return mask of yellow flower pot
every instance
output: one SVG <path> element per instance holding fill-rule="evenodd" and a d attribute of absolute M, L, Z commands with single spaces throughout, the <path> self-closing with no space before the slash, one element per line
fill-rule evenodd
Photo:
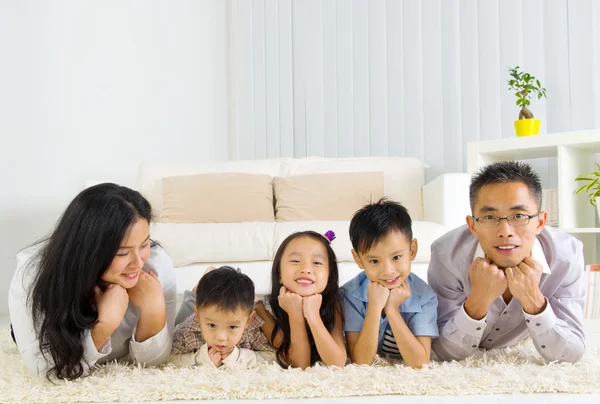
<path fill-rule="evenodd" d="M 540 119 L 522 119 L 514 121 L 514 124 L 517 137 L 531 136 L 535 136 L 539 133 L 540 123 Z"/>

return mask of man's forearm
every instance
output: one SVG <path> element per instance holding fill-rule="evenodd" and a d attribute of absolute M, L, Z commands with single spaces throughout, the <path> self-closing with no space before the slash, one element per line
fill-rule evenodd
<path fill-rule="evenodd" d="M 480 320 L 484 318 L 487 314 L 492 303 L 489 299 L 479 296 L 471 291 L 467 297 L 464 303 L 464 309 L 468 316 L 475 320 Z"/>

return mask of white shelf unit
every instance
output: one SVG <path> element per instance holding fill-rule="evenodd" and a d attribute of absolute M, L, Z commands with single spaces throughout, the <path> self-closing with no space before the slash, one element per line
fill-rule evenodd
<path fill-rule="evenodd" d="M 597 263 L 596 246 L 596 238 L 600 233 L 600 228 L 596 227 L 596 210 L 590 205 L 586 194 L 573 195 L 579 184 L 574 181 L 577 176 L 586 173 L 596 171 L 595 160 L 595 155 L 600 153 L 600 129 L 593 130 L 539 135 L 530 137 L 474 142 L 468 143 L 467 169 L 470 175 L 482 166 L 499 161 L 509 161 L 557 157 L 558 185 L 559 228 L 573 235 L 583 241 L 585 246 L 584 252 L 586 264 L 591 263 Z"/>

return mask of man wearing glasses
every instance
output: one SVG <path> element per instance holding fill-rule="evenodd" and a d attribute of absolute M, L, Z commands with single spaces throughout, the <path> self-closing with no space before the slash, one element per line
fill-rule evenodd
<path fill-rule="evenodd" d="M 513 345 L 530 336 L 538 352 L 547 360 L 575 362 L 581 358 L 585 349 L 582 321 L 586 292 L 582 243 L 570 235 L 546 226 L 547 212 L 541 211 L 542 189 L 539 177 L 527 164 L 516 162 L 499 162 L 482 168 L 470 181 L 470 201 L 472 216 L 466 216 L 467 225 L 451 231 L 434 242 L 428 273 L 428 283 L 438 295 L 438 324 L 440 335 L 431 346 L 440 360 L 461 360 L 479 348 L 491 349 Z"/>

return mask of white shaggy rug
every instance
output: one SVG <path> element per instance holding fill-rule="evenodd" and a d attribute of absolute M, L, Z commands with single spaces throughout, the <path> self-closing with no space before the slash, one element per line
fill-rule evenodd
<path fill-rule="evenodd" d="M 230 371 L 216 370 L 206 367 L 183 369 L 168 367 L 146 369 L 114 363 L 98 367 L 92 376 L 72 382 L 59 382 L 53 385 L 44 378 L 31 376 L 22 363 L 8 331 L 0 330 L 0 403 L 36 402 L 41 403 L 70 402 L 133 402 L 171 400 L 299 398 L 360 396 L 371 395 L 443 395 L 557 393 L 600 393 L 600 350 L 590 347 L 581 361 L 575 365 L 554 363 L 544 364 L 531 343 L 527 342 L 513 348 L 493 351 L 479 351 L 462 362 L 442 363 L 434 362 L 418 371 L 399 364 L 385 364 L 372 367 L 351 365 L 341 369 L 332 369 L 322 366 L 316 366 L 306 371 L 281 369 L 278 365 L 264 365 L 259 368 Z"/>

